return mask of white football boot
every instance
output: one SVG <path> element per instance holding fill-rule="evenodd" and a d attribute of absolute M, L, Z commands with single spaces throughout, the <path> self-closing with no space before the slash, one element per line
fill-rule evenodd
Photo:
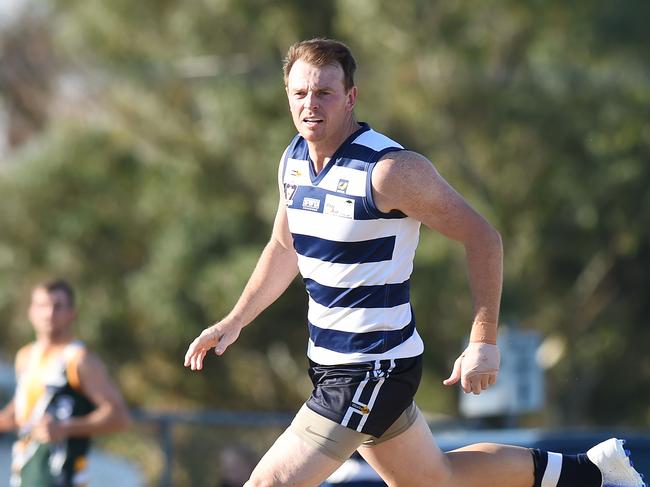
<path fill-rule="evenodd" d="M 642 476 L 635 470 L 631 463 L 629 458 L 630 452 L 623 448 L 624 440 L 620 440 L 615 438 L 610 439 L 600 443 L 588 450 L 587 455 L 590 460 L 598 467 L 602 475 L 602 487 L 647 487 L 643 480 Z"/>

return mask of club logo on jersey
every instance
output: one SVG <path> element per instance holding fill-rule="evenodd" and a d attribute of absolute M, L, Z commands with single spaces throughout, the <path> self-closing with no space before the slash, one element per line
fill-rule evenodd
<path fill-rule="evenodd" d="M 362 414 L 367 414 L 371 411 L 370 410 L 367 405 L 357 404 L 359 403 L 352 402 L 350 406 L 352 408 L 358 411 Z"/>
<path fill-rule="evenodd" d="M 346 193 L 349 185 L 349 180 L 345 179 L 339 179 L 336 190 L 337 192 Z"/>
<path fill-rule="evenodd" d="M 56 419 L 61 420 L 69 419 L 73 414 L 74 406 L 75 402 L 72 396 L 67 395 L 63 395 L 57 397 L 53 403 L 54 411 L 54 415 Z"/>
<path fill-rule="evenodd" d="M 298 169 L 291 169 L 290 172 L 291 176 L 298 177 L 302 176 L 302 172 Z"/>
<path fill-rule="evenodd" d="M 320 206 L 320 200 L 315 198 L 304 197 L 302 204 L 302 209 L 316 212 L 319 210 Z"/>
<path fill-rule="evenodd" d="M 297 189 L 297 184 L 285 183 L 284 186 L 284 193 L 286 205 L 291 205 L 293 202 L 293 198 Z"/>

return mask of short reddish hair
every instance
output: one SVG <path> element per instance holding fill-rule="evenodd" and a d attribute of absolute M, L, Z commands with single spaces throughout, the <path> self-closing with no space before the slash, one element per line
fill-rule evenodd
<path fill-rule="evenodd" d="M 291 68 L 297 60 L 301 60 L 309 64 L 316 66 L 323 66 L 333 64 L 338 64 L 342 67 L 344 75 L 344 86 L 347 91 L 354 86 L 354 75 L 356 68 L 356 62 L 349 48 L 342 42 L 330 39 L 320 38 L 316 38 L 295 43 L 289 48 L 283 63 L 284 82 L 286 87 Z"/>

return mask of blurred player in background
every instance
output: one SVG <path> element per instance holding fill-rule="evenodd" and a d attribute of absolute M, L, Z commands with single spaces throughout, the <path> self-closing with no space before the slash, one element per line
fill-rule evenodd
<path fill-rule="evenodd" d="M 91 436 L 124 430 L 130 425 L 130 415 L 120 392 L 109 376 L 101 360 L 74 337 L 73 324 L 77 318 L 74 290 L 65 280 L 54 280 L 39 284 L 32 289 L 28 315 L 36 336 L 35 341 L 21 348 L 16 355 L 15 364 L 17 383 L 14 397 L 0 413 L 0 431 L 17 431 L 17 440 L 13 447 L 11 487 L 53 487 L 84 486 L 88 484 L 87 460 Z"/>

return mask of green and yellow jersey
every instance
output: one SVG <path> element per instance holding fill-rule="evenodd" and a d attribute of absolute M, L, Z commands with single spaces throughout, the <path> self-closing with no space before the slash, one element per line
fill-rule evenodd
<path fill-rule="evenodd" d="M 81 391 L 78 373 L 78 363 L 84 351 L 84 345 L 76 340 L 62 349 L 47 352 L 37 343 L 27 346 L 25 363 L 17 373 L 17 385 L 15 397 L 15 413 L 18 426 L 18 438 L 13 447 L 11 487 L 80 487 L 88 484 L 87 457 L 90 445 L 90 439 L 86 437 L 71 437 L 55 443 L 39 443 L 30 437 L 30 429 L 47 414 L 57 421 L 65 421 L 73 417 L 86 415 L 94 409 L 94 405 Z"/>

